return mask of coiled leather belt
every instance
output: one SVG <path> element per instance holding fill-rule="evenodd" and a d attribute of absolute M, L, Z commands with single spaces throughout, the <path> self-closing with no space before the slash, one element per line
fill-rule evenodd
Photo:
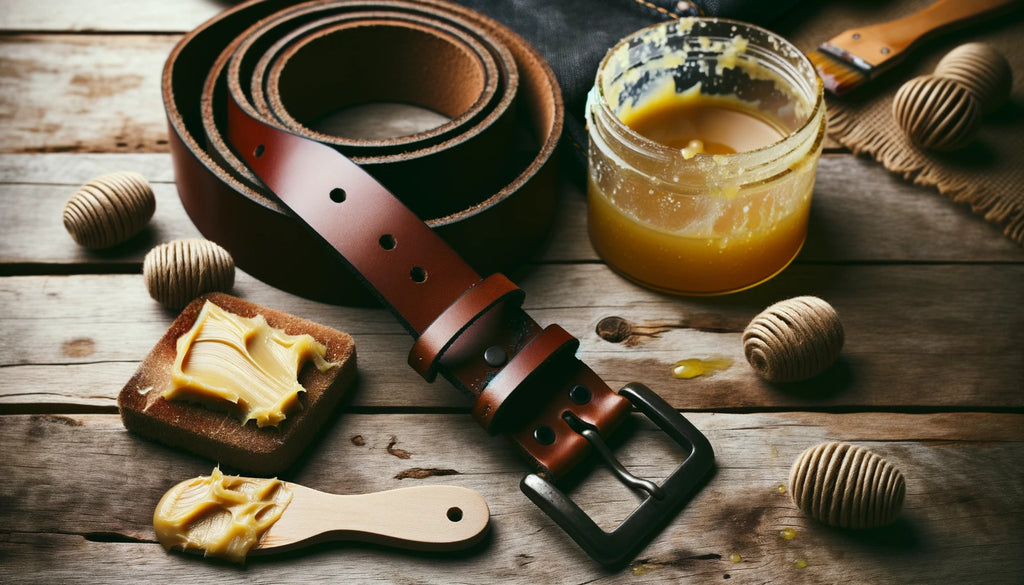
<path fill-rule="evenodd" d="M 467 9 L 437 0 L 333 0 L 304 2 L 265 0 L 244 3 L 221 14 L 184 38 L 169 58 L 163 77 L 177 183 L 182 201 L 201 232 L 225 245 L 244 269 L 282 288 L 323 298 L 340 283 L 346 265 L 415 337 L 408 363 L 429 382 L 439 373 L 476 398 L 472 414 L 488 432 L 506 434 L 536 469 L 520 487 L 594 557 L 611 564 L 629 557 L 680 507 L 714 463 L 710 445 L 681 415 L 644 386 L 632 383 L 616 393 L 574 355 L 579 342 L 556 324 L 542 328 L 520 308 L 524 292 L 499 273 L 481 279 L 486 266 L 521 258 L 548 228 L 555 198 L 547 187 L 550 160 L 561 128 L 561 101 L 550 69 L 530 46 L 506 27 Z M 410 137 L 381 141 L 341 139 L 311 129 L 316 120 L 341 107 L 367 101 L 407 101 L 446 113 L 452 122 Z M 551 482 L 576 469 L 594 450 L 609 463 L 619 478 L 645 495 L 642 505 L 614 532 L 603 532 Z M 632 476 L 616 462 L 604 442 L 628 414 L 632 403 L 692 452 L 661 486 Z M 533 135 L 535 144 L 523 158 L 510 145 Z"/>

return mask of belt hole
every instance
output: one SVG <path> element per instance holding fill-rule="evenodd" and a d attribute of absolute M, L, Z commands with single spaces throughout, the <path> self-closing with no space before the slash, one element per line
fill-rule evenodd
<path fill-rule="evenodd" d="M 335 188 L 330 191 L 330 196 L 331 200 L 337 203 L 340 203 L 345 201 L 347 195 L 344 189 L 340 188 Z"/>
<path fill-rule="evenodd" d="M 546 425 L 540 425 L 535 428 L 533 432 L 533 436 L 536 441 L 542 445 L 551 445 L 556 439 L 555 431 L 550 427 Z"/>
<path fill-rule="evenodd" d="M 572 401 L 573 402 L 578 405 L 584 405 L 591 401 L 592 395 L 590 390 L 585 385 L 577 384 L 570 388 L 569 392 L 569 396 Z"/>
<path fill-rule="evenodd" d="M 265 146 L 262 144 L 256 146 L 253 153 L 256 158 L 259 158 L 264 154 L 265 150 Z"/>
<path fill-rule="evenodd" d="M 391 250 L 395 248 L 397 243 L 395 237 L 390 234 L 385 234 L 380 237 L 378 241 L 381 248 L 385 250 Z"/>
<path fill-rule="evenodd" d="M 410 277 L 414 282 L 421 283 L 427 281 L 427 273 L 425 269 L 417 266 L 411 269 L 410 273 Z"/>

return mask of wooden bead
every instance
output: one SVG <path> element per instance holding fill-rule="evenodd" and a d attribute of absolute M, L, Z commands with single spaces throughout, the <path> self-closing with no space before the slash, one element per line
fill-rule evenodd
<path fill-rule="evenodd" d="M 153 216 L 155 209 L 155 198 L 149 183 L 142 175 L 132 172 L 115 172 L 95 178 L 82 186 L 66 203 L 63 212 L 63 223 L 68 232 L 77 243 L 85 247 L 97 249 L 110 247 L 122 243 L 141 231 Z"/>
<path fill-rule="evenodd" d="M 844 331 L 835 309 L 822 299 L 811 296 L 799 296 L 773 304 L 756 316 L 745 328 L 742 339 L 746 359 L 759 375 L 772 382 L 790 382 L 808 379 L 822 372 L 832 365 L 840 354 L 844 341 Z"/>
<path fill-rule="evenodd" d="M 832 442 L 806 449 L 792 466 L 789 480 L 791 496 L 795 504 L 808 516 L 832 526 L 843 528 L 864 529 L 885 526 L 894 523 L 902 509 L 906 492 L 904 479 L 900 471 L 882 457 L 865 448 L 844 443 Z"/>
<path fill-rule="evenodd" d="M 980 108 L 977 100 L 967 88 L 954 79 L 929 75 L 914 78 L 902 85 L 897 92 L 893 105 L 893 115 L 911 142 L 922 148 L 940 151 L 951 151 L 964 147 L 973 139 L 980 121 Z"/>
<path fill-rule="evenodd" d="M 998 109 L 1009 97 L 1012 87 L 1012 70 L 1006 58 L 990 46 L 983 43 L 970 43 L 957 47 L 942 58 L 935 69 L 934 75 L 956 80 L 968 89 L 978 101 L 980 109 L 983 115 Z"/>
<path fill-rule="evenodd" d="M 144 258 L 143 271 L 146 286 L 151 297 L 168 308 L 180 309 L 200 295 L 209 292 L 226 292 L 233 286 L 235 271 L 233 259 L 227 251 L 212 241 L 201 239 L 183 239 L 169 242 L 153 248 Z"/>

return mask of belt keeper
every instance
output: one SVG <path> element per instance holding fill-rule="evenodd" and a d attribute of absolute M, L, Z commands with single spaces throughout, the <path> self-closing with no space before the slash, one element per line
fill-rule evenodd
<path fill-rule="evenodd" d="M 444 354 L 467 329 L 483 315 L 501 303 L 513 303 L 515 307 L 520 307 L 526 294 L 506 277 L 501 274 L 493 274 L 472 287 L 459 297 L 427 327 L 414 343 L 408 358 L 409 365 L 427 381 L 431 383 L 435 379 L 439 363 Z"/>
<path fill-rule="evenodd" d="M 579 346 L 579 341 L 559 326 L 554 324 L 547 327 L 509 360 L 507 364 L 484 388 L 478 397 L 472 409 L 472 415 L 485 430 L 492 433 L 502 431 L 504 419 L 511 409 L 509 405 L 514 402 L 524 404 L 522 393 L 528 388 L 532 377 L 556 359 L 568 353 L 571 358 Z"/>

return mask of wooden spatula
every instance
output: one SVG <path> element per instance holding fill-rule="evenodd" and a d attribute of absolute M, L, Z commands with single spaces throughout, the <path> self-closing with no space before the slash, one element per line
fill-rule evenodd
<path fill-rule="evenodd" d="M 358 495 L 342 495 L 325 493 L 298 484 L 283 482 L 293 494 L 292 501 L 278 520 L 251 550 L 250 555 L 279 552 L 326 541 L 358 541 L 416 550 L 435 551 L 450 551 L 470 547 L 483 537 L 489 524 L 489 509 L 483 497 L 473 490 L 455 486 L 422 486 Z"/>
<path fill-rule="evenodd" d="M 452 486 L 423 486 L 357 495 L 340 495 L 325 493 L 294 483 L 268 479 L 225 476 L 217 467 L 211 475 L 181 482 L 169 490 L 159 502 L 154 513 L 154 527 L 160 542 L 168 549 L 178 549 L 226 558 L 235 562 L 243 562 L 248 554 L 264 554 L 283 551 L 331 540 L 359 541 L 417 550 L 446 551 L 469 547 L 481 539 L 489 524 L 489 509 L 483 497 L 473 490 Z"/>

